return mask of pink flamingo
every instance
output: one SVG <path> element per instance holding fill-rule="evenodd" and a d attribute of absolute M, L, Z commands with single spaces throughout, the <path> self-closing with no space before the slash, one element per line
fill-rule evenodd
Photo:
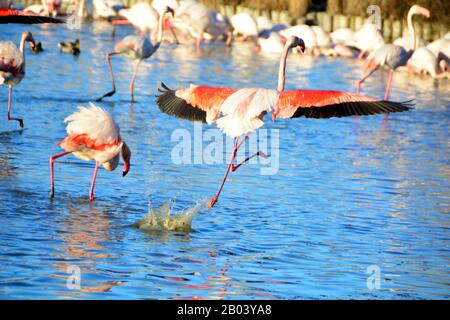
<path fill-rule="evenodd" d="M 26 41 L 31 43 L 31 47 L 34 48 L 35 44 L 32 34 L 29 32 L 23 32 L 21 38 L 19 49 L 12 41 L 0 41 L 0 85 L 4 84 L 8 85 L 8 105 L 7 120 L 14 120 L 19 122 L 20 127 L 24 126 L 22 119 L 16 118 L 12 118 L 10 114 L 12 95 L 12 88 L 21 82 L 25 75 L 25 59 L 24 46 Z"/>
<path fill-rule="evenodd" d="M 106 60 L 112 81 L 112 90 L 96 100 L 99 101 L 106 97 L 112 96 L 116 92 L 115 81 L 110 61 L 110 57 L 114 55 L 124 54 L 131 59 L 136 60 L 135 68 L 130 85 L 131 100 L 134 101 L 134 83 L 140 63 L 154 54 L 160 46 L 162 39 L 162 35 L 163 31 L 162 27 L 164 16 L 164 14 L 159 17 L 158 30 L 156 42 L 152 43 L 148 38 L 134 35 L 127 36 L 116 45 L 114 52 L 106 54 Z M 166 6 L 165 14 L 169 13 L 174 14 L 173 10 Z"/>
<path fill-rule="evenodd" d="M 303 53 L 306 48 L 302 39 L 293 36 L 288 38 L 280 58 L 277 89 L 247 88 L 236 90 L 225 87 L 212 87 L 191 85 L 191 87 L 174 91 L 164 85 L 158 90 L 163 93 L 157 97 L 157 103 L 161 111 L 171 115 L 190 120 L 206 122 L 210 124 L 215 123 L 222 131 L 235 140 L 232 156 L 224 177 L 218 191 L 207 204 L 211 208 L 216 203 L 230 171 L 234 171 L 250 159 L 257 156 L 265 157 L 265 154 L 260 151 L 234 166 L 234 162 L 237 151 L 250 133 L 263 125 L 263 116 L 272 111 L 272 119 L 281 118 L 292 118 L 304 116 L 310 118 L 324 118 L 375 114 L 405 111 L 409 109 L 408 104 L 395 102 L 385 101 L 344 92 L 323 90 L 294 90 L 284 91 L 286 61 L 289 50 L 298 47 Z M 220 114 L 224 115 L 219 118 Z"/>
<path fill-rule="evenodd" d="M 57 18 L 40 15 L 34 13 L 21 11 L 17 10 L 7 9 L 0 9 L 0 24 L 16 23 L 25 24 L 53 23 L 64 23 L 64 21 Z"/>
<path fill-rule="evenodd" d="M 95 160 L 96 162 L 89 195 L 90 202 L 94 200 L 94 188 L 99 165 L 102 165 L 106 170 L 111 171 L 115 170 L 119 162 L 120 152 L 124 161 L 123 176 L 129 173 L 131 153 L 127 145 L 122 139 L 120 134 L 119 127 L 107 111 L 90 103 L 90 107 L 79 107 L 77 111 L 67 117 L 64 121 L 69 123 L 66 128 L 68 136 L 57 144 L 66 152 L 50 157 L 51 196 L 49 197 L 54 198 L 54 164 L 55 160 L 66 155 L 71 153 L 78 158 L 86 161 Z"/>
<path fill-rule="evenodd" d="M 403 47 L 393 44 L 385 44 L 370 54 L 362 67 L 365 72 L 369 72 L 368 74 L 358 81 L 357 88 L 357 93 L 360 93 L 361 84 L 381 66 L 386 66 L 389 70 L 389 74 L 385 92 L 384 100 L 388 99 L 393 73 L 398 67 L 406 65 L 407 62 L 416 48 L 416 39 L 414 27 L 412 21 L 412 15 L 420 14 L 428 18 L 430 17 L 430 13 L 428 9 L 422 7 L 414 4 L 409 10 L 407 19 L 412 41 L 412 50 L 406 51 Z"/>

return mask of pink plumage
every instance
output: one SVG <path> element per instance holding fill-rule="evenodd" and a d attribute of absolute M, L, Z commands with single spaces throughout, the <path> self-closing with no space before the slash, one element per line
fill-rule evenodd
<path fill-rule="evenodd" d="M 121 137 L 120 130 L 118 125 L 107 111 L 90 103 L 90 107 L 79 107 L 77 111 L 63 120 L 68 123 L 66 129 L 68 136 L 57 144 L 66 152 L 50 157 L 51 184 L 51 198 L 54 194 L 54 172 L 53 168 L 55 159 L 71 153 L 78 158 L 86 161 L 95 160 L 96 164 L 92 181 L 91 190 L 89 196 L 91 202 L 94 198 L 93 194 L 98 167 L 101 164 L 106 170 L 111 171 L 117 168 L 119 161 L 119 155 L 121 154 L 124 161 L 123 177 L 129 172 L 131 153 L 128 147 Z"/>

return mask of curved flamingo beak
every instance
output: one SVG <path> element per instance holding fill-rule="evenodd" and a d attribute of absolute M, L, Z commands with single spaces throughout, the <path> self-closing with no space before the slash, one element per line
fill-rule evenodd
<path fill-rule="evenodd" d="M 121 152 L 124 163 L 122 177 L 125 177 L 128 173 L 130 169 L 131 164 L 130 162 L 131 156 L 131 152 L 126 143 L 124 141 L 122 148 L 122 152 Z"/>
<path fill-rule="evenodd" d="M 122 177 L 125 177 L 128 173 L 130 169 L 130 164 L 125 163 L 124 165 L 124 169 L 122 175 Z"/>

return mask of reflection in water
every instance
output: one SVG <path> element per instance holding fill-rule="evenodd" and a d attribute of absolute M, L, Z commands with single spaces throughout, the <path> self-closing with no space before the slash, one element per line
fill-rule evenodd
<path fill-rule="evenodd" d="M 83 209 L 77 206 L 69 205 L 60 233 L 62 242 L 58 250 L 65 253 L 55 254 L 58 259 L 54 264 L 54 268 L 59 272 L 51 276 L 62 280 L 62 285 L 67 284 L 67 280 L 70 275 L 69 271 L 71 267 L 75 266 L 80 268 L 80 275 L 82 279 L 80 289 L 73 291 L 64 291 L 64 295 L 70 295 L 79 296 L 83 292 L 109 292 L 113 287 L 121 285 L 121 281 L 95 281 L 86 279 L 88 274 L 96 274 L 98 271 L 96 267 L 100 260 L 105 259 L 114 259 L 113 255 L 109 254 L 101 242 L 107 242 L 112 240 L 109 235 L 111 226 L 108 215 L 105 211 L 97 210 L 91 206 L 87 212 L 83 212 Z"/>

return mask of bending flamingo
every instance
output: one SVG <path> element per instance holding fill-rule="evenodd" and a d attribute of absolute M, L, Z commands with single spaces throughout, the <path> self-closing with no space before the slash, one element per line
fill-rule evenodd
<path fill-rule="evenodd" d="M 230 171 L 234 171 L 251 158 L 257 156 L 266 156 L 259 152 L 234 166 L 234 162 L 237 151 L 250 133 L 263 125 L 263 117 L 267 112 L 272 112 L 272 119 L 281 118 L 292 118 L 304 116 L 310 118 L 324 118 L 376 114 L 409 110 L 408 104 L 381 100 L 338 91 L 318 90 L 294 90 L 284 91 L 286 62 L 288 51 L 292 48 L 299 47 L 303 53 L 305 49 L 304 42 L 299 38 L 292 36 L 287 40 L 280 60 L 277 89 L 252 88 L 232 89 L 225 87 L 212 87 L 192 85 L 190 88 L 173 91 L 164 85 L 159 89 L 162 94 L 157 97 L 157 103 L 161 111 L 171 115 L 190 120 L 207 122 L 209 124 L 215 123 L 222 131 L 235 140 L 232 156 L 224 177 L 218 191 L 208 203 L 209 208 L 216 203 Z"/>
<path fill-rule="evenodd" d="M 25 75 L 25 58 L 24 47 L 26 41 L 31 43 L 32 49 L 35 45 L 35 43 L 32 34 L 29 32 L 23 32 L 21 38 L 19 49 L 12 41 L 0 41 L 0 85 L 4 84 L 8 85 L 8 103 L 7 120 L 14 120 L 19 122 L 20 127 L 24 126 L 22 119 L 16 118 L 12 118 L 10 114 L 12 95 L 12 87 L 21 82 Z"/>
<path fill-rule="evenodd" d="M 156 42 L 152 43 L 148 38 L 132 35 L 127 36 L 118 43 L 115 47 L 115 51 L 110 53 L 106 54 L 106 60 L 112 81 L 112 90 L 96 100 L 99 101 L 106 97 L 112 96 L 116 92 L 115 81 L 110 61 L 110 57 L 114 55 L 124 54 L 131 59 L 136 60 L 135 68 L 130 85 L 131 100 L 134 101 L 134 84 L 136 76 L 140 63 L 154 54 L 160 46 L 162 39 L 162 35 L 163 31 L 162 27 L 164 15 L 170 12 L 173 16 L 174 13 L 172 9 L 166 6 L 165 14 L 161 15 L 159 19 L 157 37 Z"/>
<path fill-rule="evenodd" d="M 94 188 L 99 165 L 102 165 L 106 170 L 111 171 L 115 170 L 118 165 L 120 152 L 124 161 L 123 176 L 127 174 L 130 168 L 130 163 L 131 153 L 127 145 L 122 139 L 120 134 L 119 127 L 107 111 L 90 103 L 90 107 L 79 107 L 77 111 L 67 117 L 64 121 L 69 123 L 66 128 L 68 136 L 57 144 L 66 152 L 50 157 L 51 196 L 49 197 L 54 198 L 54 161 L 59 158 L 71 153 L 78 158 L 86 161 L 95 160 L 95 167 L 90 190 L 89 197 L 90 201 L 94 200 Z"/>
<path fill-rule="evenodd" d="M 23 24 L 29 24 L 52 23 L 64 23 L 64 21 L 60 19 L 52 17 L 44 16 L 36 14 L 30 12 L 26 12 L 18 10 L 6 9 L 0 9 L 0 24 L 16 23 Z"/>
<path fill-rule="evenodd" d="M 403 47 L 393 44 L 385 44 L 370 54 L 362 67 L 365 72 L 369 72 L 368 74 L 358 81 L 357 88 L 357 93 L 360 94 L 360 88 L 362 83 L 381 66 L 386 66 L 389 70 L 389 74 L 385 92 L 384 100 L 388 99 L 393 72 L 399 67 L 405 65 L 413 53 L 416 48 L 416 39 L 414 27 L 412 20 L 413 15 L 419 14 L 429 18 L 430 14 L 429 10 L 417 5 L 413 5 L 409 10 L 407 19 L 410 37 L 412 44 L 412 50 L 406 51 Z"/>

